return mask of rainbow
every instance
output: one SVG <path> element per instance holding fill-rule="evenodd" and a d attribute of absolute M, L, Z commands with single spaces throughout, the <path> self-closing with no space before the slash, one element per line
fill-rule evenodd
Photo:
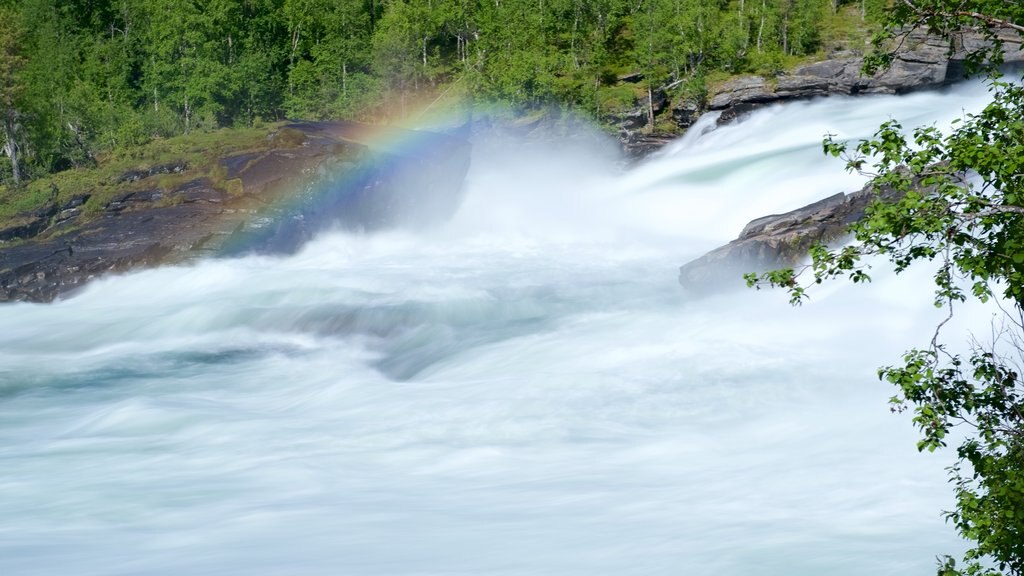
<path fill-rule="evenodd" d="M 440 133 L 348 122 L 293 122 L 278 130 L 277 139 L 301 144 L 233 156 L 222 160 L 228 191 L 235 194 L 228 204 L 238 208 L 225 210 L 227 230 L 222 223 L 219 240 L 201 248 L 221 255 L 292 252 L 318 232 L 333 226 L 366 231 L 392 227 L 421 227 L 450 217 L 461 201 L 462 184 L 470 163 L 470 146 L 464 138 Z"/>

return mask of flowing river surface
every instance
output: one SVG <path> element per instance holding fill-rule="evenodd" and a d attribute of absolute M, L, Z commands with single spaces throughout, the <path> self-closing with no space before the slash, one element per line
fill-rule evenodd
<path fill-rule="evenodd" d="M 676 283 L 677 266 L 734 237 L 746 221 L 863 185 L 820 151 L 823 134 L 865 138 L 886 118 L 943 125 L 988 100 L 984 86 L 970 83 L 945 92 L 895 97 L 833 98 L 764 109 L 738 124 L 687 136 L 659 156 L 622 174 L 609 156 L 571 143 L 480 145 L 468 180 L 466 201 L 453 220 L 438 230 L 367 235 L 327 233 L 290 258 L 249 257 L 107 278 L 56 304 L 0 306 L 0 574 L 9 575 L 765 575 L 933 575 L 935 556 L 963 549 L 940 512 L 952 504 L 944 470 L 949 454 L 917 454 L 910 416 L 889 414 L 890 386 L 876 379 L 876 366 L 897 362 L 903 349 L 926 343 L 940 315 L 931 304 L 927 270 L 898 277 L 878 272 L 871 286 L 820 286 L 807 305 L 791 309 L 783 292 L 745 290 L 689 299 Z M 967 310 L 950 332 L 987 322 L 985 310 Z"/>

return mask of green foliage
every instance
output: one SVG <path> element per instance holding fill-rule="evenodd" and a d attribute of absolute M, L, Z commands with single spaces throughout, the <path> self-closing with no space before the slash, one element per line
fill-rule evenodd
<path fill-rule="evenodd" d="M 371 65 L 371 14 L 366 4 L 360 0 L 335 1 L 319 0 L 285 0 L 282 10 L 288 23 L 290 43 L 288 81 L 285 109 L 291 116 L 324 118 L 352 114 L 368 92 L 372 92 L 376 85 L 366 80 Z"/>
<path fill-rule="evenodd" d="M 997 30 L 1024 32 L 1024 5 L 999 1 L 932 0 L 901 2 L 892 13 L 887 35 L 892 37 L 917 24 L 948 35 L 966 24 L 981 28 L 993 41 L 992 46 L 972 55 L 971 62 L 988 74 L 993 100 L 982 112 L 964 116 L 947 136 L 934 127 L 919 127 L 908 134 L 894 120 L 883 124 L 873 138 L 852 146 L 826 137 L 824 151 L 845 160 L 848 170 L 872 173 L 878 198 L 869 206 L 864 219 L 850 227 L 856 243 L 837 249 L 815 246 L 808 268 L 747 275 L 748 284 L 785 287 L 796 305 L 808 297 L 807 286 L 799 276 L 808 271 L 815 284 L 838 276 L 865 282 L 868 257 L 884 257 L 898 273 L 921 261 L 935 262 L 933 302 L 952 317 L 954 306 L 969 299 L 995 300 L 1004 314 L 988 341 L 972 340 L 969 355 L 951 353 L 941 339 L 942 321 L 928 347 L 907 352 L 902 364 L 881 369 L 878 376 L 899 389 L 891 401 L 895 412 L 910 410 L 922 436 L 917 448 L 931 451 L 944 447 L 954 426 L 968 430 L 957 448 L 958 463 L 949 469 L 957 506 L 945 516 L 972 545 L 959 564 L 951 557 L 942 558 L 939 575 L 1024 575 L 1024 386 L 1018 376 L 1024 361 L 1024 86 L 1002 81 L 996 64 L 1002 60 Z M 880 53 L 869 65 L 885 65 L 890 55 Z"/>
<path fill-rule="evenodd" d="M 21 219 L 30 217 L 31 213 L 42 207 L 53 198 L 52 190 L 48 187 L 39 185 L 37 181 L 15 191 L 0 186 L 0 219 L 5 226 L 21 224 Z"/>
<path fill-rule="evenodd" d="M 635 88 L 629 85 L 618 85 L 620 86 L 603 87 L 598 90 L 597 97 L 597 103 L 601 112 L 620 112 L 635 108 L 637 101 L 637 96 Z"/>
<path fill-rule="evenodd" d="M 19 219 L 39 210 L 51 202 L 64 203 L 77 195 L 86 194 L 91 197 L 85 208 L 87 214 L 98 212 L 116 196 L 126 192 L 153 186 L 167 188 L 195 178 L 208 177 L 215 184 L 230 190 L 230 184 L 225 182 L 217 160 L 235 153 L 301 145 L 293 131 L 278 130 L 279 125 L 275 124 L 259 128 L 226 129 L 155 139 L 143 145 L 100 156 L 93 167 L 64 171 L 40 177 L 17 190 L 0 186 L 0 227 L 18 223 Z M 188 167 L 183 173 L 167 175 L 149 180 L 122 182 L 120 177 L 129 170 L 140 170 L 167 164 L 179 164 Z"/>
<path fill-rule="evenodd" d="M 151 139 L 230 126 L 250 126 L 287 117 L 326 118 L 403 119 L 418 114 L 422 104 L 443 99 L 457 84 L 459 96 L 481 103 L 499 102 L 526 109 L 568 105 L 598 115 L 630 103 L 618 76 L 642 74 L 638 95 L 670 86 L 689 85 L 717 71 L 774 73 L 819 49 L 824 35 L 839 34 L 849 21 L 831 12 L 832 0 L 516 0 L 213 0 L 186 3 L 180 0 L 3 0 L 0 33 L 0 97 L 9 135 L 0 145 L 17 144 L 4 158 L 0 174 L 13 181 L 16 167 L 31 178 L 70 168 L 94 166 L 97 157 L 136 147 Z"/>
<path fill-rule="evenodd" d="M 21 179 L 19 162 L 20 134 L 20 107 L 24 89 L 22 73 L 26 60 L 22 54 L 22 29 L 18 24 L 15 11 L 5 6 L 0 6 L 0 22 L 5 22 L 5 26 L 0 29 L 0 149 L 6 157 L 3 168 L 0 172 L 0 183 L 10 180 L 13 185 L 18 185 Z"/>

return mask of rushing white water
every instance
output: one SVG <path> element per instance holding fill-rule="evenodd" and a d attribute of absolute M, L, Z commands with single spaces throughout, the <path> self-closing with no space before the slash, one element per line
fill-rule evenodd
<path fill-rule="evenodd" d="M 899 278 L 881 274 L 871 287 L 824 286 L 803 308 L 789 308 L 782 293 L 748 291 L 687 302 L 676 283 L 677 265 L 733 237 L 747 220 L 861 185 L 819 151 L 823 133 L 862 137 L 891 115 L 910 124 L 947 120 L 986 101 L 984 87 L 966 85 L 945 93 L 815 101 L 767 109 L 734 126 L 688 136 L 661 156 L 619 177 L 607 158 L 565 148 L 509 147 L 475 157 L 466 203 L 451 224 L 433 232 L 368 236 L 324 235 L 295 257 L 217 261 L 103 279 L 75 297 L 48 306 L 23 304 L 0 307 L 0 574 L 421 575 L 459 574 L 920 575 L 933 573 L 934 556 L 962 548 L 939 512 L 950 504 L 944 470 L 949 455 L 918 455 L 909 417 L 888 414 L 889 387 L 874 378 L 875 366 L 896 361 L 904 348 L 924 342 L 937 319 L 921 273 Z"/>

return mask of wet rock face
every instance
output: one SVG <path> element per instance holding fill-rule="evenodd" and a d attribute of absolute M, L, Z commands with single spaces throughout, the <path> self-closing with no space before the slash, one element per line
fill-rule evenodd
<path fill-rule="evenodd" d="M 671 109 L 671 113 L 673 121 L 679 128 L 686 129 L 692 126 L 699 119 L 701 112 L 701 106 L 699 102 L 692 100 L 686 100 L 676 103 Z"/>
<path fill-rule="evenodd" d="M 862 75 L 863 53 L 851 51 L 835 52 L 830 59 L 801 66 L 780 75 L 768 77 L 753 75 L 736 77 L 718 86 L 705 98 L 683 97 L 669 98 L 679 81 L 651 91 L 649 96 L 638 97 L 627 109 L 605 115 L 602 121 L 617 129 L 619 144 L 629 160 L 637 160 L 657 150 L 676 135 L 658 133 L 650 123 L 651 117 L 670 119 L 677 129 L 685 130 L 691 127 L 705 111 L 720 112 L 717 121 L 719 125 L 731 122 L 760 107 L 780 102 L 836 95 L 881 94 L 896 94 L 939 87 L 959 81 L 966 77 L 965 59 L 968 53 L 977 52 L 989 47 L 989 42 L 977 32 L 966 30 L 956 35 L 955 50 L 951 53 L 947 41 L 929 35 L 921 29 L 911 32 L 901 44 L 890 67 L 870 76 Z M 1019 35 L 1009 31 L 1000 35 L 1004 50 L 1004 61 L 1008 64 L 1024 64 L 1024 52 Z M 643 80 L 643 74 L 636 73 L 618 78 L 620 82 L 636 83 Z"/>
<path fill-rule="evenodd" d="M 747 76 L 736 78 L 720 86 L 709 100 L 707 108 L 712 111 L 722 111 L 719 122 L 728 122 L 756 108 L 770 103 L 832 95 L 881 94 L 897 94 L 943 86 L 964 79 L 963 59 L 967 53 L 982 49 L 988 44 L 978 33 L 966 32 L 958 36 L 958 49 L 951 55 L 948 43 L 941 39 L 928 35 L 923 31 L 914 31 L 907 38 L 890 67 L 872 76 L 862 76 L 863 58 L 857 55 L 840 55 L 831 59 L 798 67 L 790 72 L 774 78 Z M 1008 64 L 1024 64 L 1024 54 L 1019 36 L 1008 32 L 1004 39 L 1004 61 Z"/>
<path fill-rule="evenodd" d="M 445 135 L 379 129 L 351 123 L 297 123 L 286 128 L 294 141 L 287 146 L 220 159 L 225 178 L 216 183 L 205 177 L 189 180 L 169 191 L 144 186 L 147 178 L 157 174 L 183 173 L 186 168 L 169 165 L 121 175 L 125 182 L 136 182 L 141 189 L 122 194 L 85 218 L 82 213 L 89 196 L 80 193 L 62 206 L 52 205 L 9 230 L 0 230 L 0 241 L 18 239 L 0 244 L 0 301 L 50 301 L 100 275 L 143 267 L 184 262 L 198 258 L 251 253 L 287 253 L 295 250 L 319 231 L 334 226 L 363 230 L 400 226 L 425 226 L 445 219 L 455 211 L 461 199 L 463 181 L 469 165 L 469 143 Z"/>
<path fill-rule="evenodd" d="M 120 272 L 135 268 L 182 261 L 206 232 L 209 211 L 197 203 L 183 203 L 179 205 L 106 212 L 85 226 L 51 238 L 28 242 L 0 250 L 0 301 L 23 300 L 42 302 L 53 300 L 60 294 L 82 285 L 91 279 L 110 272 Z M 202 182 L 194 182 L 193 187 L 205 187 Z M 211 194 L 217 194 L 212 188 L 205 188 Z"/>
<path fill-rule="evenodd" d="M 805 259 L 810 246 L 820 242 L 828 243 L 845 239 L 851 224 L 863 218 L 867 206 L 875 199 L 892 200 L 900 195 L 889 188 L 876 192 L 870 184 L 862 190 L 849 194 L 840 193 L 784 214 L 770 215 L 753 220 L 744 227 L 738 238 L 680 267 L 679 282 L 688 291 L 699 294 L 745 286 L 742 275 L 751 272 L 759 273 L 775 269 L 795 266 Z"/>

